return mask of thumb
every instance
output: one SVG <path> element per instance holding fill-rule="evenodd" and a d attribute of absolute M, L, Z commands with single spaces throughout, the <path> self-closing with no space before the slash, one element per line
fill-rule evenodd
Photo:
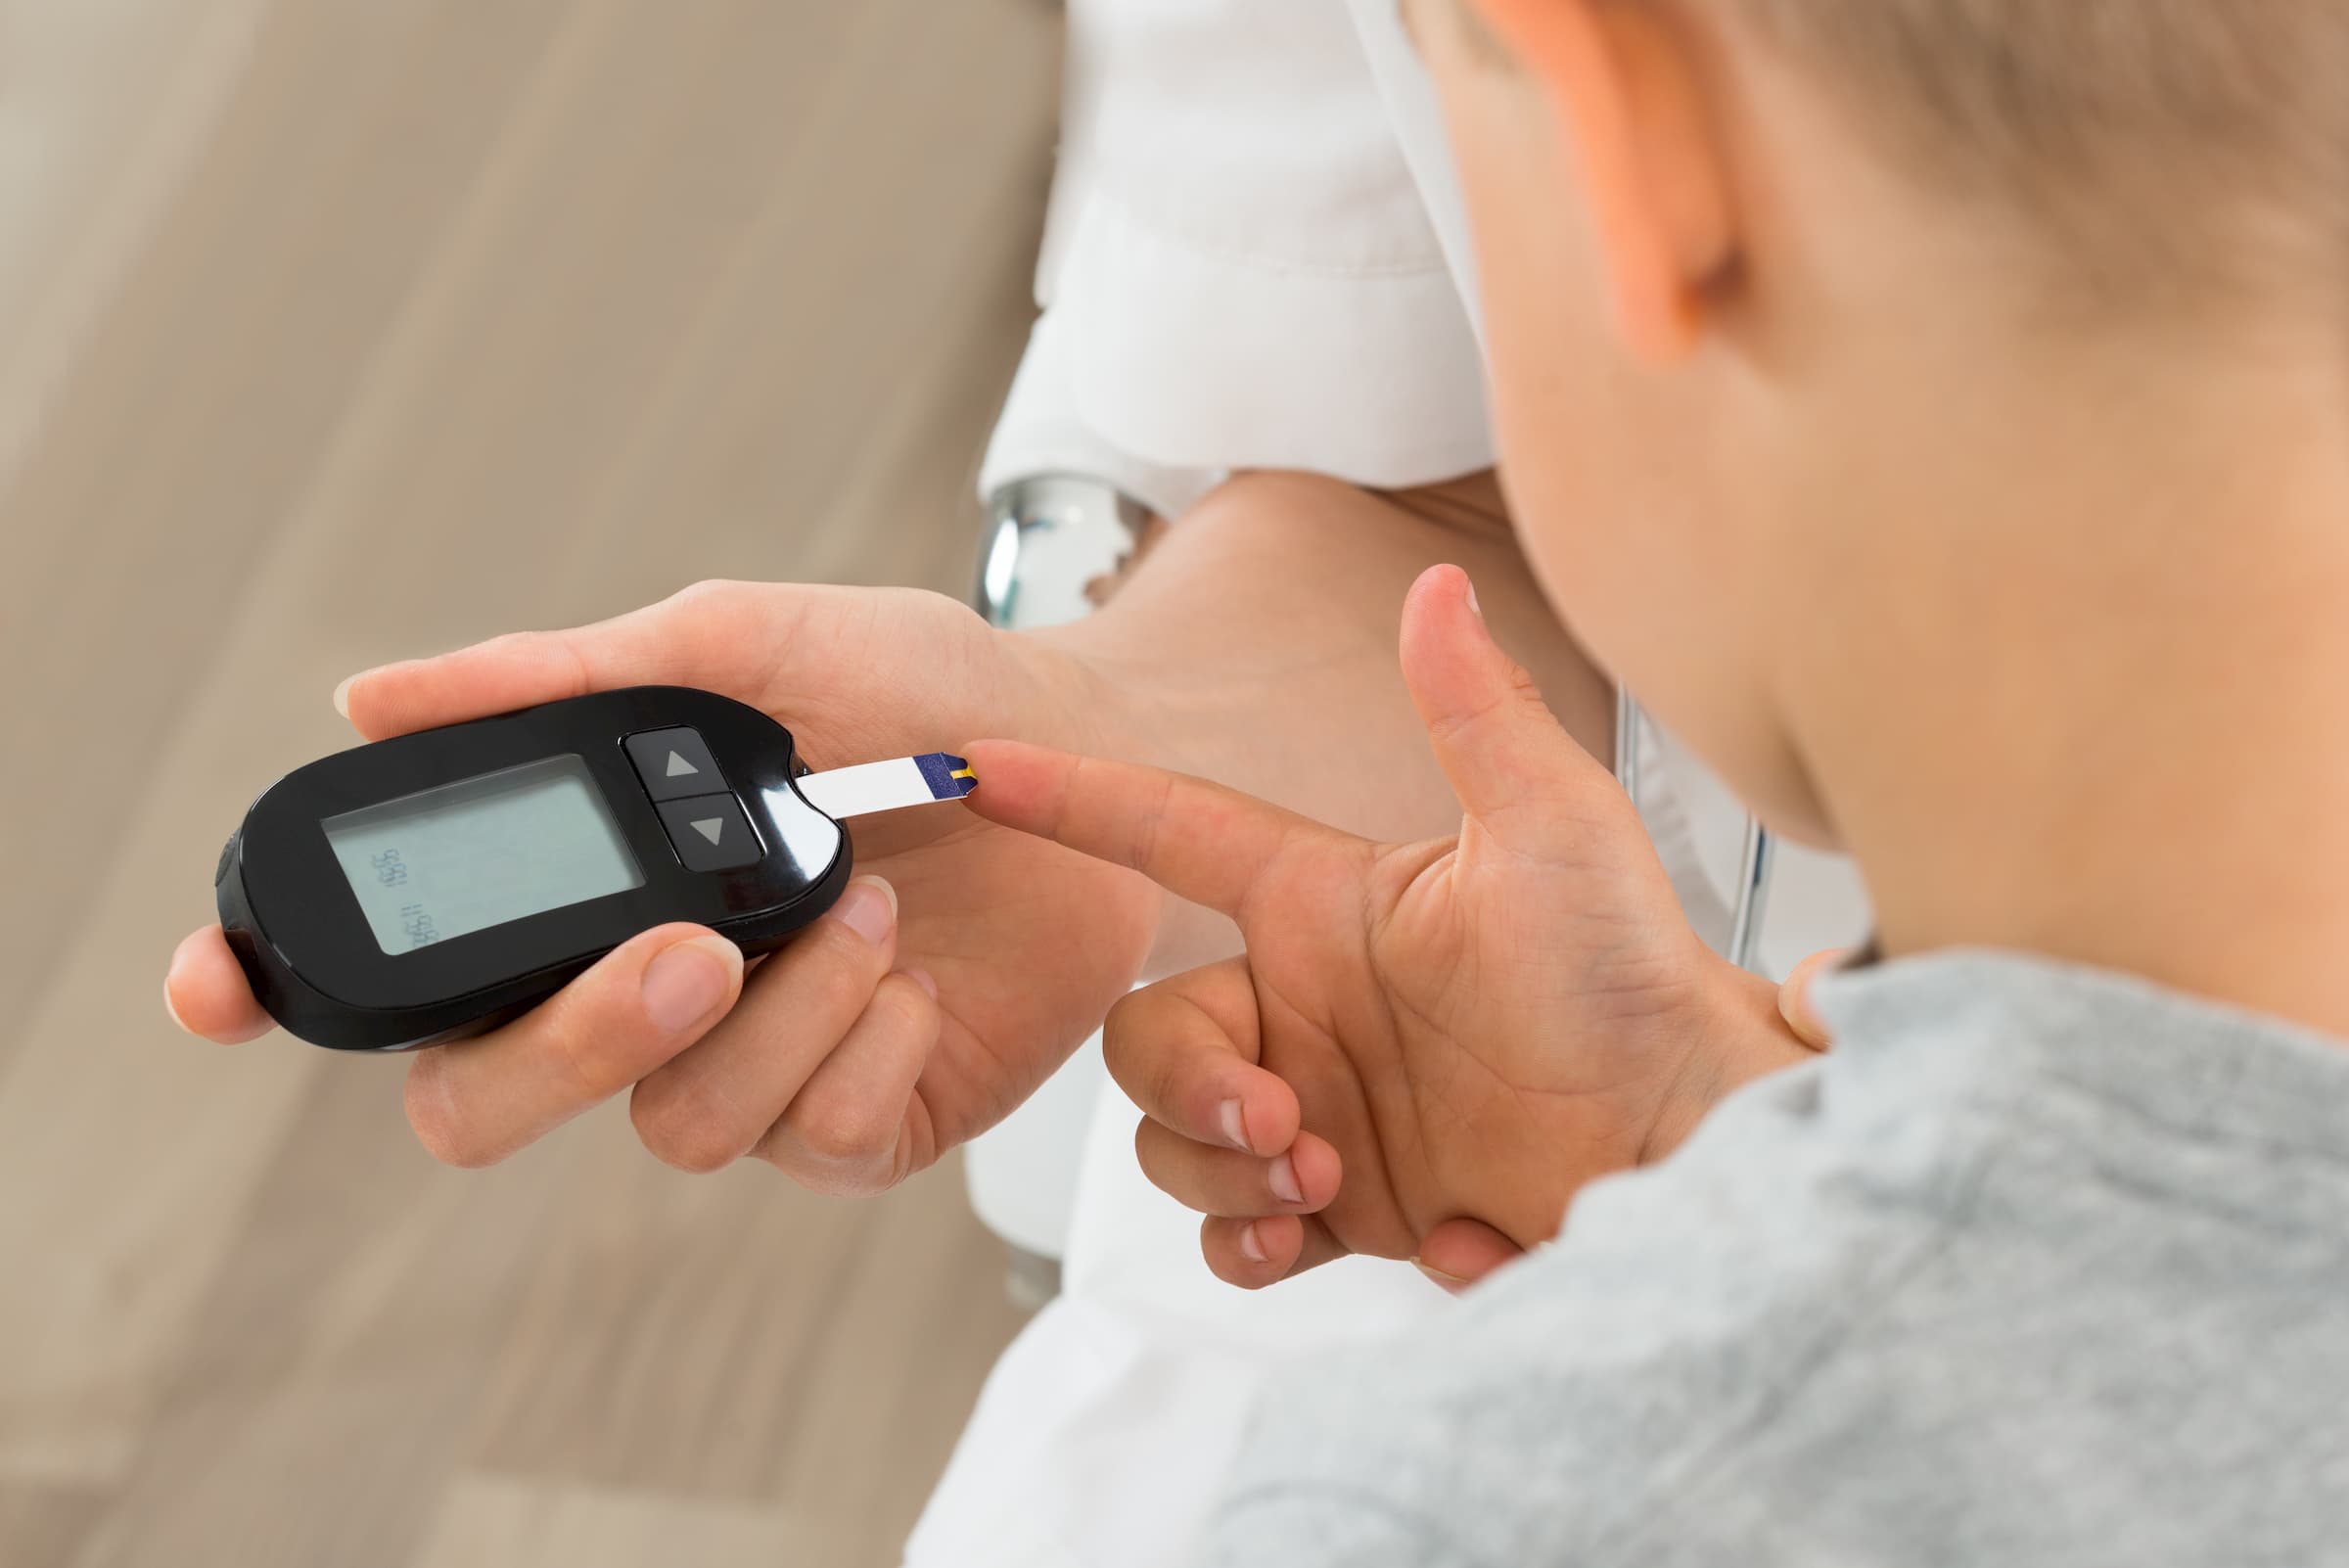
<path fill-rule="evenodd" d="M 1406 600 L 1402 634 L 1402 669 L 1416 709 L 1428 730 L 1434 754 L 1467 815 L 1502 847 L 1529 853 L 1553 852 L 1588 835 L 1594 788 L 1613 792 L 1614 779 L 1553 717 L 1528 672 L 1498 647 L 1482 617 L 1468 576 L 1457 567 L 1443 566 L 1424 573 Z"/>
<path fill-rule="evenodd" d="M 1820 974 L 1837 969 L 1851 957 L 1851 950 L 1838 948 L 1814 954 L 1797 965 L 1782 984 L 1778 995 L 1778 1007 L 1781 1017 L 1798 1040 L 1814 1051 L 1824 1052 L 1831 1047 L 1831 1037 L 1812 998 L 1812 987 Z"/>

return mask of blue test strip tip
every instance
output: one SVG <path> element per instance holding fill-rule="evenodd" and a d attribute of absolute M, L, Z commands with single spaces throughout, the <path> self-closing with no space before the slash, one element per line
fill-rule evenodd
<path fill-rule="evenodd" d="M 943 801 L 964 799 L 976 789 L 977 781 L 966 760 L 949 754 L 936 753 L 922 756 L 914 760 L 935 799 Z"/>

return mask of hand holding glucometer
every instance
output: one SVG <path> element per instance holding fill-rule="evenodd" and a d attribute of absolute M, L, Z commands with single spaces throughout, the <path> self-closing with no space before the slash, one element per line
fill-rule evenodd
<path fill-rule="evenodd" d="M 400 782 L 336 783 L 336 759 L 265 795 L 236 849 L 251 912 L 299 974 L 325 963 L 340 983 L 437 970 L 435 985 L 333 997 L 376 1012 L 480 996 L 466 982 L 489 967 L 530 986 L 473 1019 L 370 1019 L 371 1045 L 508 1018 L 484 1033 L 411 1054 L 407 1110 L 422 1141 L 443 1160 L 474 1166 L 510 1155 L 599 1101 L 625 1091 L 646 1146 L 668 1163 L 702 1170 L 750 1154 L 824 1190 L 876 1191 L 928 1165 L 1024 1099 L 1133 980 L 1157 928 L 1158 898 L 1136 879 L 936 804 L 858 817 L 833 793 L 890 783 L 850 765 L 889 758 L 902 798 L 925 776 L 903 755 L 1006 730 L 1068 747 L 1098 747 L 1105 710 L 1090 671 L 1045 642 L 995 633 L 952 600 L 915 592 L 728 584 L 708 586 L 596 626 L 509 637 L 367 673 L 345 687 L 345 709 L 362 738 L 416 754 L 378 753 Z M 174 955 L 166 997 L 183 1027 L 217 1041 L 249 1040 L 274 1027 L 221 927 L 207 925 Z M 285 870 L 338 899 L 339 940 L 287 924 L 256 884 Z M 309 823 L 294 861 L 265 864 L 266 815 Z M 575 940 L 593 919 L 623 941 L 541 1001 L 530 996 L 604 944 Z M 667 728 L 697 732 L 721 786 L 704 789 L 701 754 L 636 739 Z M 783 943 L 745 974 L 745 948 Z M 531 852 L 569 845 L 553 869 Z"/>
<path fill-rule="evenodd" d="M 764 713 L 713 693 L 678 687 L 638 687 L 585 696 L 362 746 L 299 767 L 259 796 L 221 856 L 214 886 L 224 934 L 261 1005 L 289 1032 L 321 1046 L 361 1050 L 413 1048 L 480 1033 L 539 1003 L 636 934 L 673 921 L 703 925 L 754 954 L 770 950 L 827 911 L 849 882 L 853 852 L 842 818 L 966 796 L 975 783 L 961 759 L 936 753 L 808 777 L 789 731 Z"/>

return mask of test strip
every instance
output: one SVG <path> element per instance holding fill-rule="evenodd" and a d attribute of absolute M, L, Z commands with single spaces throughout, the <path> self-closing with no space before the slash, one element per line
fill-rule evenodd
<path fill-rule="evenodd" d="M 823 814 L 838 820 L 883 811 L 965 798 L 977 788 L 977 780 L 966 760 L 943 752 L 856 765 L 807 775 L 796 781 L 801 794 Z"/>

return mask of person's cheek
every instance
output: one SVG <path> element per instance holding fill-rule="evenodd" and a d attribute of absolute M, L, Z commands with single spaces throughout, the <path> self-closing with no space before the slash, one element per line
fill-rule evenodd
<path fill-rule="evenodd" d="M 1462 115 L 1462 183 L 1479 258 L 1480 298 L 1492 407 L 1501 466 L 1523 545 L 1562 612 L 1575 616 L 1575 601 L 1603 592 L 1624 565 L 1610 558 L 1605 531 L 1591 525 L 1619 510 L 1617 491 L 1626 481 L 1624 408 L 1609 392 L 1624 345 L 1608 319 L 1606 298 L 1583 225 L 1571 174 L 1543 153 L 1519 111 Z"/>
<path fill-rule="evenodd" d="M 1613 521 L 1626 515 L 1624 436 L 1613 409 L 1588 392 L 1595 346 L 1537 315 L 1492 341 L 1493 412 L 1504 480 L 1521 545 L 1553 606 L 1588 638 L 1610 634 L 1609 603 L 1632 590 L 1637 563 L 1629 554 L 1638 541 Z"/>

